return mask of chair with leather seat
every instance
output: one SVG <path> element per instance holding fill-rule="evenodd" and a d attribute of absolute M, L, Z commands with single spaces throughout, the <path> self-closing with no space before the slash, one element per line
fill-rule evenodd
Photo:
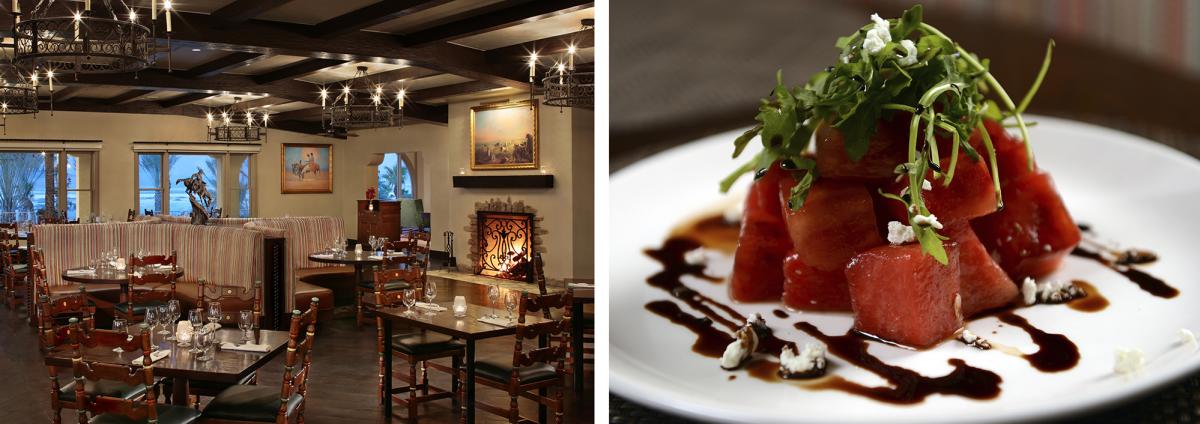
<path fill-rule="evenodd" d="M 203 422 L 237 423 L 286 422 L 304 422 L 303 415 L 307 392 L 307 380 L 311 371 L 312 349 L 315 336 L 319 299 L 312 298 L 308 310 L 302 313 L 295 309 L 292 314 L 287 352 L 285 359 L 282 387 L 245 385 L 234 385 L 220 392 L 204 409 L 202 413 Z"/>
<path fill-rule="evenodd" d="M 590 363 L 594 364 L 594 351 L 595 335 L 594 314 L 589 314 L 585 311 L 583 316 L 578 316 L 574 318 L 582 321 L 583 332 L 579 336 L 581 339 L 583 347 L 580 358 L 574 358 L 574 352 L 569 352 L 569 360 L 573 365 L 577 361 L 581 361 L 586 364 Z M 539 293 L 545 295 L 548 293 L 547 282 L 544 271 L 544 263 L 541 253 L 534 253 L 531 265 L 532 272 L 530 275 L 539 288 Z M 549 311 L 544 311 L 545 318 L 550 318 Z M 559 341 L 559 337 L 552 337 L 551 341 Z M 570 367 L 569 372 L 574 372 L 574 367 Z"/>
<path fill-rule="evenodd" d="M 142 257 L 132 256 L 127 263 L 129 275 L 129 284 L 125 285 L 122 295 L 122 301 L 114 306 L 114 312 L 133 322 L 144 316 L 147 309 L 165 305 L 171 300 L 176 298 L 176 277 L 174 269 L 177 264 L 177 258 L 173 251 L 170 256 L 155 255 Z M 168 271 L 161 267 L 171 267 Z"/>
<path fill-rule="evenodd" d="M 52 302 L 49 296 L 43 294 L 39 299 L 39 320 L 38 333 L 39 349 L 45 354 L 70 347 L 70 318 L 79 321 L 81 330 L 90 331 L 95 329 L 94 308 L 89 306 L 86 293 L 81 285 L 79 295 L 60 297 Z M 73 381 L 64 386 L 60 385 L 58 367 L 47 365 L 51 385 L 50 400 L 53 422 L 57 424 L 61 419 L 60 415 L 63 408 L 78 409 Z M 139 390 L 131 390 L 132 387 L 113 382 L 105 381 L 89 382 L 86 391 L 104 393 L 109 396 L 129 397 L 144 394 L 144 387 Z M 66 320 L 60 320 L 59 317 L 74 315 Z"/>
<path fill-rule="evenodd" d="M 255 281 L 252 287 L 248 287 L 215 284 L 199 279 L 197 287 L 198 291 L 196 297 L 197 307 L 206 310 L 209 302 L 220 302 L 222 306 L 222 316 L 218 321 L 223 325 L 238 325 L 240 311 L 248 309 L 252 311 L 255 328 L 261 326 L 262 308 L 262 281 Z M 233 384 L 216 382 L 192 378 L 189 385 L 189 393 L 195 396 L 194 405 L 199 408 L 200 396 L 213 397 L 235 384 L 252 385 L 257 384 L 257 370 Z"/>
<path fill-rule="evenodd" d="M 539 403 L 539 416 L 543 405 L 554 409 L 556 423 L 563 423 L 563 392 L 568 374 L 566 358 L 570 348 L 571 310 L 572 298 L 570 292 L 537 296 L 523 293 L 520 303 L 512 361 L 483 359 L 475 362 L 475 382 L 490 387 L 506 391 L 511 399 L 508 408 L 498 407 L 477 399 L 476 405 L 479 409 L 505 417 L 511 422 L 533 421 L 520 415 L 518 397 L 524 397 Z M 539 317 L 553 310 L 561 310 L 560 319 L 543 319 L 536 323 L 527 324 L 527 316 L 540 312 Z M 535 348 L 525 349 L 526 340 L 546 340 L 556 336 L 560 341 L 556 343 L 548 343 L 543 347 L 539 341 Z M 465 388 L 460 388 L 459 395 L 463 405 L 462 421 L 466 419 Z M 550 387 L 559 387 L 554 397 L 547 396 Z"/>
<path fill-rule="evenodd" d="M 25 304 L 28 288 L 28 266 L 22 258 L 15 242 L 10 242 L 8 233 L 0 231 L 0 253 L 0 270 L 3 274 L 4 292 L 3 304 L 10 309 L 15 309 Z"/>
<path fill-rule="evenodd" d="M 366 317 L 372 310 L 363 302 L 374 300 L 375 283 L 375 274 L 382 270 L 408 268 L 411 259 L 409 255 L 390 256 L 384 255 L 381 264 L 375 266 L 371 272 L 364 276 L 364 280 L 359 282 L 356 286 L 356 324 L 359 328 L 367 322 Z M 395 292 L 412 287 L 407 281 L 388 281 L 385 290 Z M 399 241 L 389 241 L 386 249 L 407 252 L 409 247 L 407 243 Z"/>
<path fill-rule="evenodd" d="M 418 406 L 422 403 L 442 399 L 454 399 L 456 389 L 460 386 L 457 373 L 465 352 L 465 344 L 449 336 L 419 331 L 398 334 L 385 341 L 383 318 L 376 315 L 377 333 L 377 347 L 379 354 L 379 396 L 381 401 L 396 401 L 408 408 L 408 422 L 416 423 Z M 387 283 L 394 281 L 403 281 L 411 287 L 424 287 L 420 279 L 420 269 L 413 267 L 406 269 L 394 269 L 375 272 L 375 298 L 374 307 L 386 307 L 397 306 L 402 303 L 402 292 L 386 290 Z M 398 369 L 394 375 L 385 375 L 384 343 L 391 343 L 392 355 L 409 363 L 407 375 Z M 428 375 L 430 368 L 448 372 L 452 380 L 449 390 L 430 385 Z M 406 382 L 407 386 L 392 389 L 392 393 L 383 393 L 385 378 L 398 377 Z M 448 367 L 432 361 L 449 357 L 452 364 Z M 418 383 L 418 366 L 421 378 Z"/>
<path fill-rule="evenodd" d="M 77 404 L 77 414 L 81 423 L 102 424 L 188 424 L 196 421 L 200 415 L 198 411 L 185 406 L 158 404 L 156 394 L 159 390 L 151 357 L 150 326 L 142 324 L 140 333 L 128 339 L 125 334 L 103 330 L 83 331 L 78 319 L 72 318 L 69 324 L 74 355 L 72 361 L 74 381 L 69 388 L 73 390 L 73 397 L 67 396 Z M 106 348 L 119 346 L 126 350 L 142 352 L 142 362 L 136 365 L 124 362 L 114 363 L 84 358 L 83 348 Z M 87 417 L 89 413 L 93 415 L 89 422 Z"/>

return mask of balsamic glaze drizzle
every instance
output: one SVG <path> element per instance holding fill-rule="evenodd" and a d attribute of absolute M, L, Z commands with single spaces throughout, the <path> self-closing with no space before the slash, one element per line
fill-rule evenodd
<path fill-rule="evenodd" d="M 1130 261 L 1112 262 L 1102 256 L 1099 252 L 1082 247 L 1077 247 L 1071 251 L 1071 255 L 1093 260 L 1124 276 L 1149 294 L 1163 298 L 1173 298 L 1179 295 L 1179 290 L 1169 285 L 1165 281 L 1129 265 L 1135 263 L 1143 263 L 1145 262 Z"/>
<path fill-rule="evenodd" d="M 1029 354 L 1023 354 L 1022 357 L 1038 370 L 1045 372 L 1058 372 L 1070 369 L 1077 365 L 1080 357 L 1078 347 L 1065 336 L 1061 334 L 1048 333 L 1033 326 L 1025 318 L 1010 312 L 998 314 L 997 318 L 1001 321 L 1019 328 L 1026 332 L 1040 349 L 1036 352 Z"/>

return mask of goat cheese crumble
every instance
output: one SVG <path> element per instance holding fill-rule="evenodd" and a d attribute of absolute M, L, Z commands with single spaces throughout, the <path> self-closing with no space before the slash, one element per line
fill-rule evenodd
<path fill-rule="evenodd" d="M 932 189 L 932 184 L 926 179 L 922 181 L 922 190 L 924 191 L 928 191 Z M 911 45 L 911 41 L 907 40 L 904 40 L 900 43 L 904 44 L 906 42 Z M 915 54 L 915 49 L 914 52 Z"/>
<path fill-rule="evenodd" d="M 878 53 L 884 48 L 886 44 L 892 41 L 890 30 L 890 24 L 887 20 L 882 18 L 877 14 L 872 14 L 870 18 L 874 22 L 874 26 L 868 31 L 863 42 L 863 49 L 873 55 Z"/>
<path fill-rule="evenodd" d="M 960 333 L 957 339 L 970 347 L 982 350 L 988 350 L 992 347 L 989 341 L 979 336 L 964 328 Z"/>
<path fill-rule="evenodd" d="M 1021 293 L 1026 305 L 1032 305 L 1036 303 L 1052 304 L 1063 303 L 1078 298 L 1086 297 L 1087 293 L 1073 283 L 1068 281 L 1053 280 L 1046 282 L 1036 282 L 1031 278 L 1027 277 L 1022 284 Z"/>
<path fill-rule="evenodd" d="M 823 344 L 810 342 L 805 344 L 803 350 L 798 353 L 793 345 L 789 344 L 784 346 L 780 354 L 780 376 L 787 379 L 798 378 L 811 378 L 818 377 L 824 374 L 826 369 L 826 349 Z"/>
<path fill-rule="evenodd" d="M 907 53 L 898 59 L 898 63 L 902 66 L 909 66 L 915 64 L 918 58 L 918 53 L 914 43 L 910 40 L 905 39 L 900 41 L 900 45 Z M 924 184 L 928 184 L 927 180 Z"/>
<path fill-rule="evenodd" d="M 897 221 L 890 221 L 888 224 L 888 231 L 887 240 L 892 245 L 899 245 L 915 241 L 915 234 L 911 226 L 905 225 Z"/>
<path fill-rule="evenodd" d="M 1037 286 L 1034 280 L 1030 277 L 1026 277 L 1023 282 L 1021 288 L 1021 292 L 1024 303 L 1027 306 L 1035 304 L 1037 299 Z"/>
<path fill-rule="evenodd" d="M 1178 333 L 1179 335 L 1180 343 L 1185 346 L 1189 346 L 1194 349 L 1199 347 L 1196 336 L 1193 332 L 1185 328 L 1181 328 Z"/>
<path fill-rule="evenodd" d="M 926 226 L 931 227 L 938 230 L 943 229 L 943 224 L 939 222 L 936 215 L 931 214 L 929 215 L 915 215 L 912 220 L 913 224 L 921 226 Z"/>
<path fill-rule="evenodd" d="M 1120 375 L 1126 376 L 1139 373 L 1143 369 L 1145 362 L 1144 352 L 1140 349 L 1134 348 L 1130 349 L 1122 348 L 1117 348 L 1115 352 L 1114 372 Z"/>
<path fill-rule="evenodd" d="M 723 369 L 730 370 L 740 367 L 753 353 L 756 349 L 758 344 L 758 338 L 752 326 L 748 325 L 739 329 L 736 334 L 736 339 L 728 345 L 723 354 L 720 361 L 720 365 Z"/>

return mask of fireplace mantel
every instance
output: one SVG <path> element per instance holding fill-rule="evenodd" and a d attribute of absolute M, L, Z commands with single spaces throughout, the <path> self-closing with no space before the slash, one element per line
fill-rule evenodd
<path fill-rule="evenodd" d="M 453 187 L 459 188 L 554 188 L 554 176 L 549 174 L 536 174 L 534 175 L 463 175 L 453 176 Z"/>

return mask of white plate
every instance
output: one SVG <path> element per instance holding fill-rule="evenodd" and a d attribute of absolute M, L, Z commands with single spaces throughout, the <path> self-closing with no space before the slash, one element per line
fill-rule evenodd
<path fill-rule="evenodd" d="M 715 361 L 690 351 L 695 334 L 645 310 L 645 303 L 672 298 L 667 293 L 647 285 L 645 279 L 662 268 L 641 251 L 661 245 L 671 228 L 717 205 L 739 200 L 743 194 L 721 196 L 716 183 L 739 164 L 729 158 L 737 131 L 712 136 L 642 160 L 611 176 L 611 224 L 620 231 L 611 238 L 612 288 L 610 384 L 616 394 L 666 411 L 702 419 L 754 422 L 859 422 L 1006 421 L 1049 417 L 1113 403 L 1186 375 L 1200 367 L 1200 354 L 1178 343 L 1179 328 L 1200 329 L 1200 309 L 1195 307 L 1200 288 L 1194 236 L 1200 234 L 1195 212 L 1200 211 L 1200 162 L 1159 144 L 1116 131 L 1060 119 L 1032 117 L 1039 124 L 1029 130 L 1039 165 L 1051 172 L 1072 216 L 1079 222 L 1090 223 L 1099 236 L 1157 252 L 1161 260 L 1145 269 L 1182 291 L 1174 300 L 1151 296 L 1120 275 L 1084 259 L 1069 256 L 1054 276 L 1089 280 L 1112 304 L 1099 313 L 1084 313 L 1061 306 L 1041 306 L 1017 311 L 1042 330 L 1066 334 L 1081 350 L 1079 365 L 1061 373 L 1040 373 L 1022 359 L 995 351 L 979 351 L 951 341 L 921 353 L 873 343 L 869 351 L 889 363 L 913 369 L 927 376 L 942 376 L 950 370 L 947 358 L 962 358 L 969 364 L 998 373 L 1004 380 L 999 398 L 982 401 L 936 394 L 913 406 L 895 406 L 832 390 L 812 390 L 750 378 L 744 371 L 724 372 Z M 810 321 L 827 334 L 842 334 L 852 323 L 849 313 L 794 313 L 784 321 L 770 314 L 779 304 L 738 304 L 743 313 L 761 312 L 782 339 L 804 342 L 812 338 L 790 326 L 798 320 Z M 968 323 L 971 331 L 1030 353 L 1037 349 L 1024 332 L 988 318 Z M 1120 346 L 1142 348 L 1148 357 L 1145 370 L 1131 379 L 1113 375 L 1114 349 Z M 883 385 L 884 380 L 832 356 L 838 375 L 864 384 Z M 728 304 L 727 286 L 687 278 L 685 284 Z M 713 275 L 728 275 L 732 261 L 727 257 L 709 263 Z M 735 193 L 744 193 L 750 178 L 744 177 Z"/>

